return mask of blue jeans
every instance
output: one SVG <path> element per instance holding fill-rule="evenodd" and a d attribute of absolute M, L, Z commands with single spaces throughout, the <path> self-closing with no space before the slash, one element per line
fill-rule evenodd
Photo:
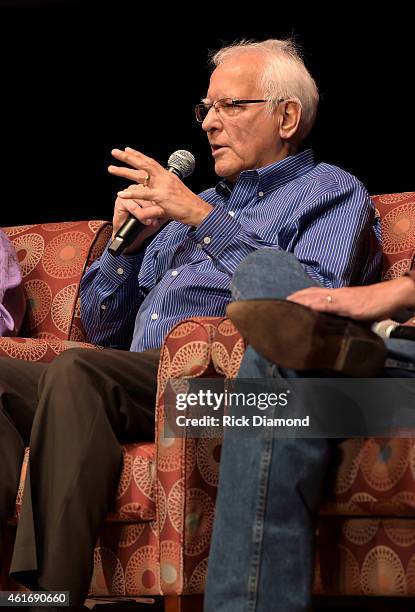
<path fill-rule="evenodd" d="M 303 612 L 311 609 L 311 593 L 314 569 L 314 540 L 315 528 L 328 466 L 336 441 L 319 438 L 275 438 L 269 428 L 260 428 L 261 432 L 250 438 L 240 436 L 236 430 L 226 429 L 220 463 L 220 482 L 209 562 L 204 612 Z M 284 298 L 294 291 L 315 284 L 292 254 L 268 249 L 255 252 L 243 261 L 235 273 L 232 287 L 234 299 Z M 248 346 L 239 371 L 239 378 L 262 378 L 296 376 L 295 372 L 278 369 Z M 410 371 L 415 368 L 415 342 L 394 340 L 389 342 L 391 362 L 384 375 L 401 376 L 415 375 Z"/>

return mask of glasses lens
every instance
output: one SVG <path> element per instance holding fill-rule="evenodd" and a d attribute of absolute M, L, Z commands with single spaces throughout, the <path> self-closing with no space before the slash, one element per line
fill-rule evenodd
<path fill-rule="evenodd" d="M 204 104 L 200 103 L 195 106 L 195 110 L 196 118 L 199 123 L 203 122 L 207 115 L 209 108 L 207 108 Z"/>
<path fill-rule="evenodd" d="M 232 116 L 237 108 L 232 102 L 232 99 L 228 98 L 216 101 L 216 108 L 219 112 L 220 114 L 228 116 Z"/>

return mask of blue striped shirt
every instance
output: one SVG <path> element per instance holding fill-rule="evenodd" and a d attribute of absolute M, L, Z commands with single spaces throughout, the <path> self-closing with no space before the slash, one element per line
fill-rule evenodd
<path fill-rule="evenodd" d="M 239 263 L 249 254 L 258 248 L 271 247 L 293 252 L 311 277 L 326 287 L 375 282 L 379 277 L 381 259 L 380 232 L 368 192 L 356 178 L 337 167 L 323 163 L 316 164 L 311 149 L 257 170 L 243 171 L 233 187 L 225 181 L 201 193 L 200 197 L 215 208 L 196 229 L 173 220 L 154 238 L 145 251 L 134 255 L 115 258 L 106 251 L 90 268 L 81 281 L 81 307 L 82 317 L 89 339 L 96 344 L 136 351 L 160 347 L 166 334 L 179 320 L 194 316 L 222 316 L 230 299 L 230 279 Z"/>

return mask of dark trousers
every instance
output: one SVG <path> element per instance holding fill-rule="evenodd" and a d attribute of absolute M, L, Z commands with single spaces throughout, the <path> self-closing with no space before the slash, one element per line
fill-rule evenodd
<path fill-rule="evenodd" d="M 0 357 L 0 531 L 4 531 L 7 520 L 12 514 L 18 487 L 24 447 L 30 444 L 30 458 L 10 573 L 18 581 L 32 589 L 70 590 L 71 603 L 81 603 L 86 597 L 93 570 L 93 550 L 106 515 L 114 503 L 121 466 L 122 450 L 120 443 L 137 440 L 150 440 L 154 438 L 154 413 L 159 349 L 138 353 L 114 350 L 92 350 L 74 348 L 63 353 L 48 365 Z M 0 536 L 0 562 L 2 545 Z"/>

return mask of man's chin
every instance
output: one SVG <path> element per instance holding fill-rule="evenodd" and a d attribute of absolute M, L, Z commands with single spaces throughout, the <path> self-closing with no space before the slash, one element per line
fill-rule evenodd
<path fill-rule="evenodd" d="M 219 160 L 215 165 L 214 169 L 217 176 L 221 178 L 227 179 L 231 181 L 235 181 L 239 175 L 241 171 L 240 169 L 237 169 L 229 164 L 221 163 Z"/>

